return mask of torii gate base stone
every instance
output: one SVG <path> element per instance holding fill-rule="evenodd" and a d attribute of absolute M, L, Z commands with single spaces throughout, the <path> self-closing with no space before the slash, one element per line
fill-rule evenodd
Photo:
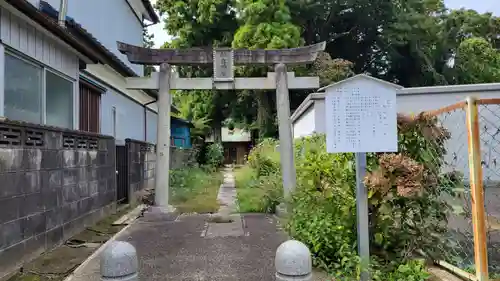
<path fill-rule="evenodd" d="M 170 125 L 171 101 L 170 90 L 186 90 L 203 89 L 232 90 L 255 89 L 276 89 L 277 99 L 277 110 L 279 123 L 280 157 L 283 181 L 284 197 L 288 199 L 296 184 L 296 174 L 294 162 L 292 127 L 290 115 L 289 89 L 306 89 L 319 88 L 319 77 L 295 77 L 294 72 L 287 72 L 287 64 L 304 64 L 314 62 L 319 51 L 323 51 L 325 47 L 325 42 L 301 48 L 277 50 L 234 50 L 227 48 L 214 49 L 198 48 L 181 50 L 163 49 L 149 49 L 118 42 L 118 49 L 125 54 L 132 63 L 152 65 L 160 65 L 160 73 L 154 72 L 151 77 L 127 78 L 127 89 L 158 89 L 158 113 L 157 156 L 155 184 L 155 204 L 158 210 L 169 212 L 173 210 L 169 204 L 169 171 L 170 149 Z M 214 64 L 214 78 L 181 78 L 173 72 L 171 65 L 197 65 L 210 63 Z M 255 65 L 275 65 L 275 71 L 262 78 L 244 78 L 234 77 L 234 64 Z M 279 209 L 284 210 L 283 204 Z"/>

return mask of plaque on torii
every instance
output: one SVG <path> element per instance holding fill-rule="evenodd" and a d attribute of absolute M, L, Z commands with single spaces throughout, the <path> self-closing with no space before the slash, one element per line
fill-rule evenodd
<path fill-rule="evenodd" d="M 161 209 L 168 208 L 170 148 L 170 111 L 171 101 L 169 90 L 201 90 L 205 89 L 228 90 L 242 90 L 246 89 L 263 90 L 269 90 L 276 89 L 279 126 L 280 153 L 284 193 L 287 198 L 296 185 L 296 175 L 294 163 L 292 127 L 290 116 L 289 89 L 312 89 L 319 88 L 319 77 L 295 77 L 294 72 L 287 72 L 287 65 L 297 65 L 314 63 L 319 53 L 325 49 L 325 42 L 303 47 L 287 49 L 271 50 L 258 49 L 254 50 L 242 49 L 220 48 L 153 49 L 117 42 L 119 51 L 126 56 L 131 63 L 145 65 L 160 65 L 160 72 L 153 72 L 151 77 L 126 77 L 127 89 L 159 89 L 158 103 L 157 162 L 155 177 L 155 204 Z M 213 77 L 197 78 L 182 78 L 172 71 L 171 65 L 205 65 L 213 64 Z M 266 77 L 234 77 L 234 69 L 235 65 L 275 65 L 275 72 L 268 72 Z"/>

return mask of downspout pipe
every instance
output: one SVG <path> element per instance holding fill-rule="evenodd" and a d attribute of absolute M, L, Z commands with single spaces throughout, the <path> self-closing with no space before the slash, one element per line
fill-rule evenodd
<path fill-rule="evenodd" d="M 144 141 L 147 141 L 147 106 L 156 102 L 157 102 L 157 100 L 153 100 L 153 101 L 148 102 L 144 104 L 143 103 L 144 111 Z"/>
<path fill-rule="evenodd" d="M 66 25 L 67 8 L 68 4 L 68 0 L 60 0 L 60 6 L 58 16 L 58 22 L 61 27 L 65 27 Z"/>

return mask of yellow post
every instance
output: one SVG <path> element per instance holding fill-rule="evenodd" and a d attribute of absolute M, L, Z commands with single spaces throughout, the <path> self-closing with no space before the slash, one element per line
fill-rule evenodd
<path fill-rule="evenodd" d="M 480 281 L 485 281 L 489 280 L 488 271 L 488 266 L 486 232 L 486 223 L 484 201 L 484 195 L 482 175 L 480 144 L 478 113 L 478 109 L 476 99 L 472 97 L 467 97 L 467 119 L 468 141 L 469 162 L 470 174 L 470 179 L 472 206 L 472 213 L 474 240 L 474 244 L 475 264 L 477 280 Z"/>

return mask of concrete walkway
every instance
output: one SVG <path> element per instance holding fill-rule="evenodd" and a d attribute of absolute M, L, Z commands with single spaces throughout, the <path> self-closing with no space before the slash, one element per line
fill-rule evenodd
<path fill-rule="evenodd" d="M 274 281 L 274 255 L 279 244 L 286 240 L 286 236 L 280 231 L 276 221 L 271 216 L 260 214 L 241 215 L 236 213 L 236 192 L 234 184 L 234 177 L 230 170 L 225 170 L 224 184 L 220 188 L 218 198 L 222 204 L 218 216 L 223 217 L 229 217 L 231 222 L 227 223 L 217 223 L 210 215 L 193 215 L 179 216 L 172 214 L 159 214 L 147 213 L 117 236 L 117 240 L 127 241 L 133 244 L 138 251 L 140 266 L 140 279 L 144 281 L 175 281 L 196 281 L 200 280 L 227 281 Z M 99 280 L 99 255 L 95 255 L 79 268 L 68 280 L 74 281 Z"/>

